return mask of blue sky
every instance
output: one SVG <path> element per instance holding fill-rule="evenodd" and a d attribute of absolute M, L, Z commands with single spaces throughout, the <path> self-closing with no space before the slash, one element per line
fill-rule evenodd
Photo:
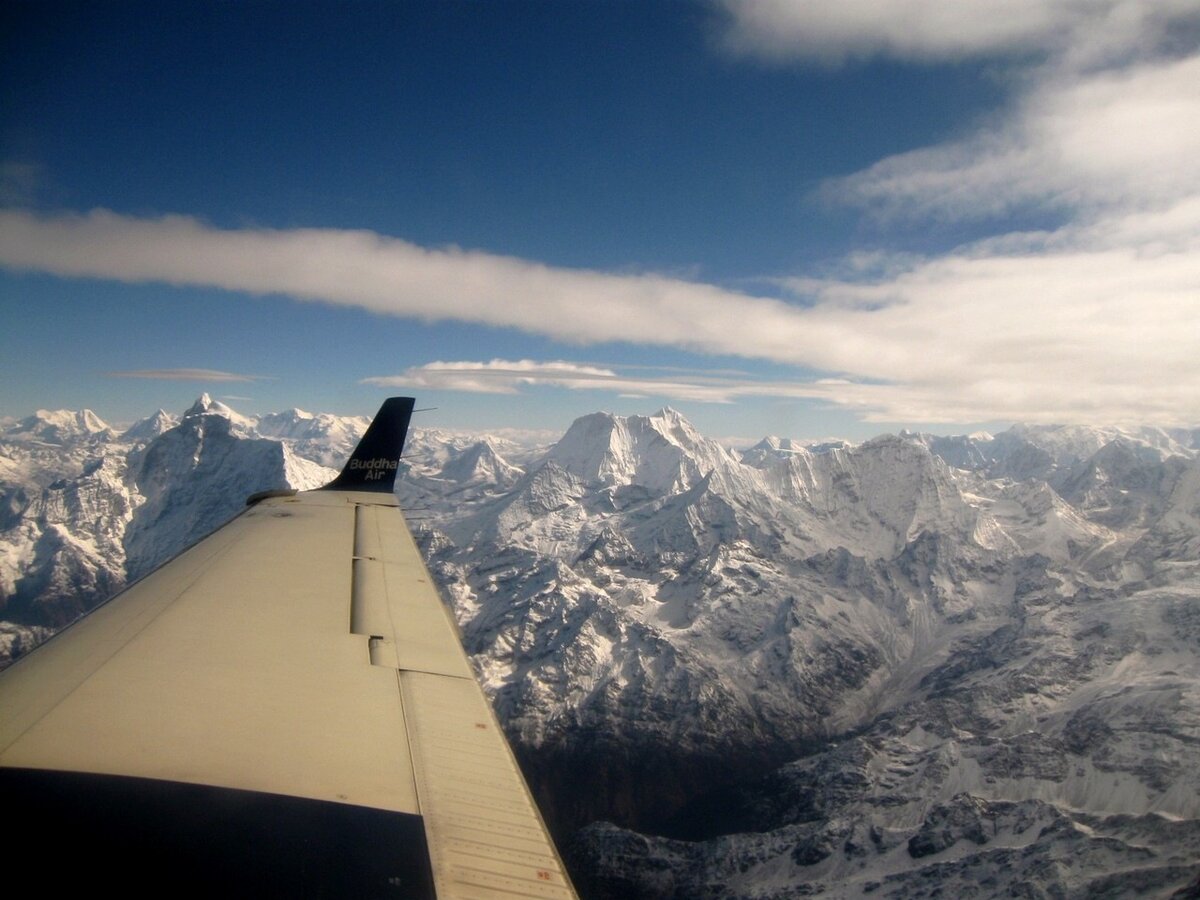
<path fill-rule="evenodd" d="M 632 414 L 672 404 L 713 436 L 861 437 L 906 426 L 950 433 L 1020 420 L 1181 425 L 1200 421 L 1200 12 L 1192 1 L 997 0 L 849 0 L 835 5 L 785 2 L 257 3 L 7 3 L 0 17 L 0 415 L 21 416 L 38 407 L 87 407 L 122 422 L 163 407 L 179 410 L 205 390 L 250 413 L 297 407 L 346 413 L 370 412 L 388 393 L 410 393 L 437 409 L 425 422 L 464 428 L 559 428 L 597 408 Z"/>

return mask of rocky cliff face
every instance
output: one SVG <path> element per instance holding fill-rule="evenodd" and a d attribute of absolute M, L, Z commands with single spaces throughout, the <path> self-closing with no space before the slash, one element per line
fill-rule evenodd
<path fill-rule="evenodd" d="M 413 434 L 398 490 L 486 686 L 587 894 L 595 896 L 1021 896 L 1170 895 L 1200 878 L 1200 475 L 1196 432 L 1033 427 L 951 438 L 912 434 L 814 446 L 772 438 L 739 455 L 707 440 L 670 409 L 646 417 L 586 416 L 548 450 L 434 432 Z M 0 636 L 19 650 L 231 515 L 254 489 L 315 486 L 330 477 L 366 423 L 293 411 L 252 420 L 203 398 L 178 421 L 163 413 L 118 436 L 85 415 L 48 414 L 56 431 L 25 419 L 0 439 L 0 594 L 5 602 Z"/>

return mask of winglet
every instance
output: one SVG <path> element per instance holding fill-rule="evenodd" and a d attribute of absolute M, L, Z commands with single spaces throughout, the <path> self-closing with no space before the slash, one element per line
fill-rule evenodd
<path fill-rule="evenodd" d="M 397 471 L 414 405 L 414 398 L 393 396 L 384 402 L 340 474 L 334 481 L 324 486 L 322 490 L 342 490 L 392 492 Z"/>

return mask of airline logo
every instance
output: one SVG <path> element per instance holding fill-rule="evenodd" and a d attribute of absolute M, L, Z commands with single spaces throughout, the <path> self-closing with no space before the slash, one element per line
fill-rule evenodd
<path fill-rule="evenodd" d="M 367 460 L 351 459 L 349 465 L 349 471 L 361 472 L 363 480 L 367 481 L 383 479 L 390 472 L 395 472 L 398 468 L 398 461 L 385 458 L 376 458 Z"/>

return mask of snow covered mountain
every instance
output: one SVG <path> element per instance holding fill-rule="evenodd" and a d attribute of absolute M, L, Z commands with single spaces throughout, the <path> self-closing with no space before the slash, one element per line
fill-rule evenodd
<path fill-rule="evenodd" d="M 78 412 L 62 410 L 56 411 L 40 410 L 3 430 L 4 439 L 39 445 L 63 446 L 82 442 L 107 439 L 114 436 L 112 430 L 95 414 L 86 409 Z"/>
<path fill-rule="evenodd" d="M 422 529 L 425 551 L 455 602 L 464 635 L 562 833 L 573 833 L 569 851 L 579 884 L 592 896 L 916 896 L 941 886 L 944 895 L 1171 894 L 1200 876 L 1200 570 L 1195 433 L 1033 428 L 949 440 L 910 435 L 812 447 L 771 439 L 738 456 L 698 435 L 676 412 L 644 417 L 586 416 L 517 480 L 448 508 L 437 503 L 458 488 L 449 465 L 411 469 L 405 489 L 436 511 Z"/>
<path fill-rule="evenodd" d="M 650 416 L 586 415 L 550 448 L 526 448 L 498 438 L 415 431 L 397 488 L 433 572 L 453 605 L 467 644 L 585 896 L 1119 896 L 1200 889 L 1200 431 L 1037 427 L 949 438 L 907 433 L 866 442 L 808 445 L 774 437 L 739 455 L 702 436 L 678 413 L 668 408 Z M 254 419 L 204 397 L 177 420 L 162 411 L 119 435 L 89 413 L 42 413 L 8 427 L 0 437 L 0 634 L 15 654 L 236 512 L 249 492 L 286 485 L 309 488 L 330 479 L 367 422 L 294 410 Z"/>
<path fill-rule="evenodd" d="M 119 434 L 90 412 L 42 411 L 9 427 L 0 436 L 0 660 L 22 652 L 236 514 L 250 492 L 279 487 L 313 488 L 331 479 L 336 472 L 294 451 L 291 442 L 263 436 L 256 419 L 245 417 L 204 395 L 178 419 L 161 410 Z M 367 423 L 357 416 L 338 423 L 344 431 L 360 434 Z M 278 430 L 274 421 L 267 423 L 268 435 Z"/>

